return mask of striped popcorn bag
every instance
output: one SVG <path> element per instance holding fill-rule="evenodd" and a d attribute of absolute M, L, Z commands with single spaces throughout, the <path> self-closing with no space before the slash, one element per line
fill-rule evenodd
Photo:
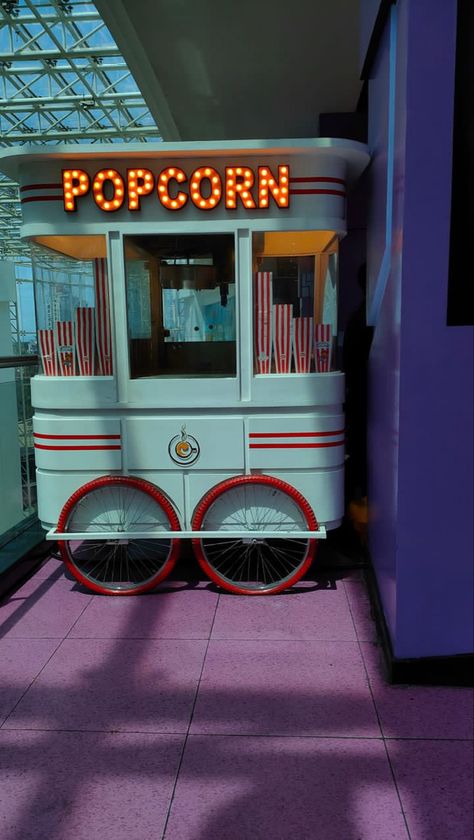
<path fill-rule="evenodd" d="M 40 329 L 38 332 L 39 347 L 43 371 L 45 376 L 58 376 L 59 371 L 58 366 L 58 361 L 56 353 L 56 345 L 54 331 L 53 329 Z"/>
<path fill-rule="evenodd" d="M 276 373 L 290 373 L 291 369 L 292 339 L 292 318 L 293 304 L 278 304 L 273 306 L 273 326 L 275 367 Z"/>
<path fill-rule="evenodd" d="M 316 324 L 314 335 L 314 351 L 316 372 L 328 372 L 331 370 L 332 328 L 330 324 Z"/>
<path fill-rule="evenodd" d="M 78 307 L 75 313 L 75 326 L 76 348 L 78 363 L 79 375 L 84 376 L 90 376 L 94 375 L 95 328 L 95 312 L 94 308 Z"/>
<path fill-rule="evenodd" d="M 272 272 L 256 272 L 255 295 L 255 346 L 256 372 L 260 374 L 269 374 L 271 370 L 272 336 Z"/>
<path fill-rule="evenodd" d="M 306 373 L 310 372 L 311 364 L 313 337 L 313 317 L 297 317 L 293 319 L 293 349 L 296 373 Z"/>
<path fill-rule="evenodd" d="M 76 373 L 75 356 L 74 323 L 71 321 L 58 321 L 56 325 L 56 338 L 59 372 L 59 376 L 74 376 Z"/>
<path fill-rule="evenodd" d="M 95 297 L 95 324 L 98 370 L 99 375 L 112 375 L 113 371 L 112 358 L 112 344 L 107 272 L 107 263 L 105 258 L 95 258 L 94 263 Z"/>

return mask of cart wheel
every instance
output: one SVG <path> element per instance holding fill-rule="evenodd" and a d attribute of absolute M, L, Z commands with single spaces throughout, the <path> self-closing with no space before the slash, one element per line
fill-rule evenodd
<path fill-rule="evenodd" d="M 95 592 L 111 595 L 128 595 L 139 594 L 153 588 L 167 576 L 176 562 L 180 543 L 179 539 L 133 538 L 133 531 L 181 530 L 178 518 L 170 502 L 154 485 L 141 479 L 127 476 L 103 476 L 86 484 L 73 493 L 62 509 L 58 523 L 58 530 L 65 532 L 103 532 L 105 536 L 89 540 L 59 541 L 62 558 L 70 571 L 77 580 Z M 107 531 L 124 531 L 124 539 L 107 539 Z"/>
<path fill-rule="evenodd" d="M 290 485 L 279 479 L 265 475 L 245 475 L 229 479 L 211 489 L 197 506 L 193 519 L 193 530 L 242 530 L 248 532 L 248 536 L 240 538 L 216 539 L 193 539 L 193 547 L 201 568 L 216 584 L 233 593 L 254 595 L 277 593 L 289 587 L 301 578 L 312 564 L 317 540 L 305 538 L 252 538 L 252 531 L 301 530 L 316 530 L 318 525 L 312 509 L 304 497 Z"/>

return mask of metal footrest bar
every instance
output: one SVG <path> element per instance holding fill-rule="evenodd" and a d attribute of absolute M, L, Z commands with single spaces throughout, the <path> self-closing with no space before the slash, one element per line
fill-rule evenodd
<path fill-rule="evenodd" d="M 46 540 L 74 541 L 79 540 L 91 540 L 166 539 L 186 539 L 190 538 L 211 539 L 242 539 L 246 540 L 261 539 L 326 539 L 327 535 L 326 529 L 322 524 L 318 530 L 296 531 L 271 530 L 262 531 L 222 530 L 210 531 L 194 530 L 172 531 L 168 530 L 152 531 L 134 531 L 130 532 L 118 531 L 59 532 L 54 527 L 46 533 Z"/>

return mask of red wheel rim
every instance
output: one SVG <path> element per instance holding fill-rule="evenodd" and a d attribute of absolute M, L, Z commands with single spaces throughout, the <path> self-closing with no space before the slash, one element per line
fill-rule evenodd
<path fill-rule="evenodd" d="M 277 478 L 267 475 L 247 475 L 233 477 L 222 482 L 211 489 L 198 504 L 194 514 L 192 524 L 193 530 L 201 530 L 205 522 L 206 515 L 215 501 L 229 490 L 244 485 L 265 485 L 280 491 L 287 495 L 299 508 L 304 518 L 306 530 L 317 530 L 318 524 L 312 508 L 302 494 L 289 484 Z M 195 538 L 192 542 L 195 555 L 201 567 L 207 576 L 215 583 L 228 591 L 236 594 L 255 595 L 263 595 L 276 594 L 286 589 L 301 579 L 311 566 L 315 554 L 317 541 L 313 539 L 308 539 L 305 557 L 293 574 L 288 575 L 279 583 L 267 588 L 248 588 L 236 582 L 231 582 L 217 571 L 209 560 L 201 539 Z"/>
<path fill-rule="evenodd" d="M 89 494 L 102 488 L 111 488 L 115 486 L 129 487 L 141 491 L 154 500 L 163 510 L 169 521 L 169 530 L 180 532 L 180 524 L 173 506 L 163 493 L 154 484 L 139 478 L 128 476 L 103 476 L 87 483 L 72 494 L 66 502 L 60 514 L 57 527 L 59 532 L 67 532 L 69 520 L 78 503 Z M 76 580 L 91 590 L 99 594 L 114 595 L 137 595 L 155 588 L 158 584 L 168 576 L 175 564 L 179 553 L 180 545 L 180 539 L 171 539 L 170 544 L 170 549 L 167 557 L 160 569 L 142 584 L 135 585 L 131 588 L 114 589 L 92 579 L 81 571 L 75 563 L 70 550 L 69 541 L 62 540 L 58 541 L 62 557 L 67 567 Z"/>

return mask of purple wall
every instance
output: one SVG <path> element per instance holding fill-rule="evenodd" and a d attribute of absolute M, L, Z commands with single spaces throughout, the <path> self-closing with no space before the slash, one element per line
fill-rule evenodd
<path fill-rule="evenodd" d="M 380 207 L 387 186 L 388 208 L 384 258 L 380 264 L 380 219 L 371 221 L 368 230 L 368 266 L 378 303 L 372 310 L 375 332 L 370 364 L 371 401 L 369 422 L 370 544 L 372 557 L 395 656 L 402 658 L 466 653 L 473 649 L 472 607 L 473 575 L 472 512 L 473 328 L 446 326 L 447 280 L 448 276 L 456 10 L 456 0 L 399 0 L 392 10 L 369 85 L 369 143 L 374 151 L 370 187 L 372 207 Z M 389 127 L 386 147 L 377 142 L 386 123 Z M 391 67 L 392 89 L 386 77 Z"/>
<path fill-rule="evenodd" d="M 370 548 L 387 625 L 394 645 L 396 636 L 398 498 L 399 422 L 401 271 L 401 244 L 403 240 L 403 220 L 405 145 L 406 37 L 407 33 L 406 4 L 400 4 L 396 11 L 392 8 L 392 21 L 386 26 L 369 84 L 369 144 L 372 156 L 370 171 L 369 204 L 371 208 L 367 232 L 368 306 L 370 310 L 376 292 L 383 288 L 380 309 L 372 320 L 374 331 L 369 370 L 369 423 L 368 440 L 370 515 Z M 393 212 L 387 219 L 387 187 L 390 54 L 392 58 L 392 70 L 395 74 L 394 99 L 392 103 L 393 175 Z M 383 208 L 382 215 L 377 217 L 375 207 Z M 397 35 L 394 39 L 395 23 Z"/>

